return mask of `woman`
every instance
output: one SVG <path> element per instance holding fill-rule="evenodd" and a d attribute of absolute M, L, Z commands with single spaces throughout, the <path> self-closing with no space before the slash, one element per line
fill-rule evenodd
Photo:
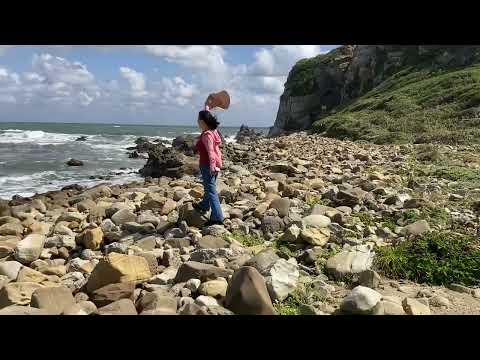
<path fill-rule="evenodd" d="M 206 110 L 199 111 L 198 121 L 198 125 L 202 132 L 200 136 L 196 139 L 195 149 L 200 155 L 199 165 L 204 187 L 204 196 L 202 201 L 193 205 L 196 210 L 203 213 L 211 209 L 211 215 L 210 220 L 204 226 L 219 225 L 223 225 L 224 218 L 216 188 L 216 181 L 218 173 L 222 166 L 222 158 L 219 146 L 221 143 L 221 139 L 217 130 L 219 123 L 214 115 L 212 115 L 206 106 Z"/>

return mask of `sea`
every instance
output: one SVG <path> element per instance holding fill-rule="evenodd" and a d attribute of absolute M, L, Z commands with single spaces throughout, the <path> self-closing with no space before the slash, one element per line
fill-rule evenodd
<path fill-rule="evenodd" d="M 64 123 L 14 123 L 0 122 L 0 199 L 10 199 L 15 195 L 27 197 L 53 190 L 59 190 L 65 186 L 75 184 L 86 186 L 93 186 L 99 183 L 127 183 L 141 179 L 137 171 L 147 162 L 144 158 L 129 159 L 127 147 L 135 146 L 135 140 L 141 136 L 152 140 L 159 139 L 170 142 L 177 136 L 187 134 L 200 135 L 198 127 L 155 125 L 96 124 Z M 234 142 L 234 138 L 239 129 L 238 127 L 223 127 L 219 129 L 227 142 Z M 83 161 L 85 166 L 75 167 L 66 166 L 66 162 L 72 158 Z M 266 133 L 268 128 L 254 128 L 258 131 Z M 82 136 L 86 136 L 86 141 L 75 141 Z M 98 176 L 111 177 L 107 180 L 97 178 Z"/>

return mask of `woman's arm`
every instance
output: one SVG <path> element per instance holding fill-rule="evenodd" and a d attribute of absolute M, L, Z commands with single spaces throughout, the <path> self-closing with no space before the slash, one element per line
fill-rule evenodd
<path fill-rule="evenodd" d="M 211 133 L 206 132 L 202 137 L 203 140 L 206 148 L 209 160 L 209 164 L 210 172 L 212 175 L 217 172 L 216 169 L 216 157 L 214 149 L 214 144 Z"/>

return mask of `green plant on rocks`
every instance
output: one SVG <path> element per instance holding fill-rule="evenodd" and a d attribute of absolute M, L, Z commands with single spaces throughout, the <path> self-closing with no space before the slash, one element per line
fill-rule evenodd
<path fill-rule="evenodd" d="M 470 235 L 451 232 L 434 232 L 404 241 L 395 246 L 378 248 L 374 262 L 374 267 L 386 276 L 395 279 L 405 279 L 421 283 L 426 283 L 432 285 L 445 285 L 453 283 L 458 283 L 471 286 L 480 284 L 480 251 L 478 239 Z"/>
<path fill-rule="evenodd" d="M 231 237 L 243 245 L 247 247 L 250 247 L 260 245 L 264 243 L 265 241 L 264 239 L 253 235 L 243 233 L 238 231 L 234 231 L 230 237 Z"/>
<path fill-rule="evenodd" d="M 311 207 L 312 207 L 318 204 L 319 205 L 329 206 L 330 202 L 328 199 L 321 198 L 320 196 L 308 195 L 305 198 L 305 203 Z"/>
<path fill-rule="evenodd" d="M 274 307 L 280 315 L 301 315 L 300 306 L 303 304 L 309 305 L 315 302 L 324 302 L 326 299 L 313 289 L 312 284 L 308 282 L 306 283 L 299 283 L 297 289 L 288 295 L 286 299 L 281 302 L 277 301 L 274 303 Z"/>

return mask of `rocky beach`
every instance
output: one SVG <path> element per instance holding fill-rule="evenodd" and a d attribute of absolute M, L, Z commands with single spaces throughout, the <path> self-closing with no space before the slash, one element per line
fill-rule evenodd
<path fill-rule="evenodd" d="M 145 157 L 141 181 L 119 184 L 103 183 L 91 188 L 75 185 L 31 197 L 18 197 L 0 202 L 0 314 L 5 315 L 327 315 L 357 314 L 398 315 L 480 314 L 479 262 L 478 221 L 480 190 L 480 160 L 476 146 L 411 145 L 377 145 L 338 140 L 301 132 L 275 138 L 265 138 L 243 126 L 235 143 L 222 143 L 225 163 L 216 185 L 226 219 L 224 226 L 203 226 L 209 216 L 198 213 L 191 205 L 203 196 L 196 158 L 191 150 L 191 136 L 177 138 L 171 146 L 139 138 L 127 157 Z M 458 244 L 461 256 L 445 254 L 442 241 Z M 436 260 L 443 265 L 440 270 L 430 267 Z"/>

